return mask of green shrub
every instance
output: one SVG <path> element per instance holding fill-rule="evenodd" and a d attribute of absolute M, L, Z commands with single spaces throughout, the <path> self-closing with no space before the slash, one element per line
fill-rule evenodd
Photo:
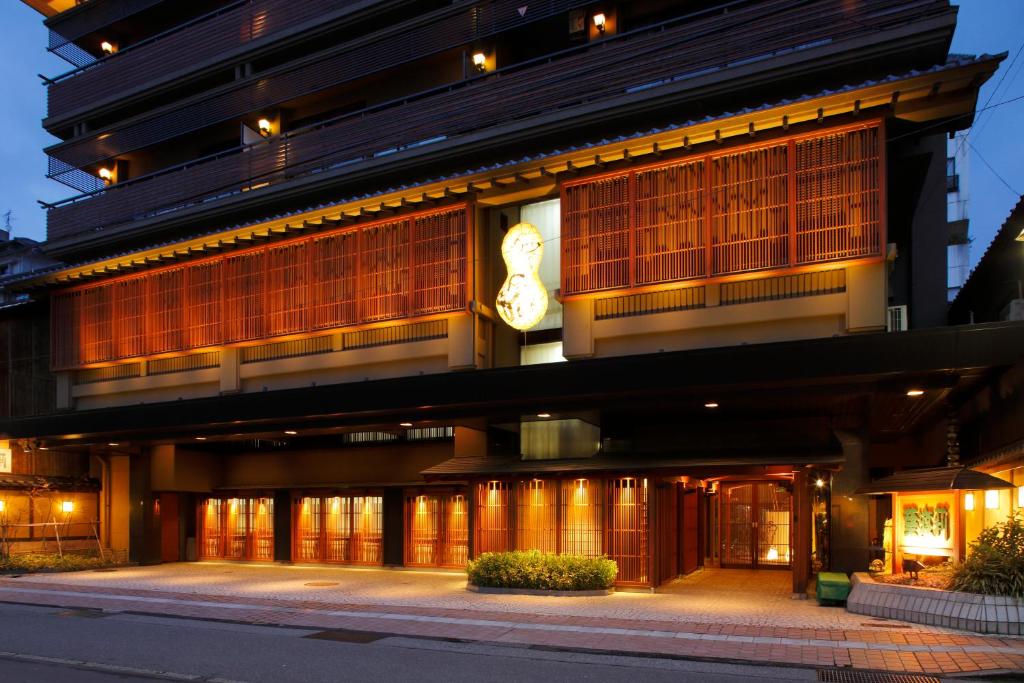
<path fill-rule="evenodd" d="M 1018 511 L 1006 521 L 985 529 L 980 533 L 978 539 L 971 544 L 967 559 L 954 570 L 951 588 L 958 591 L 991 595 L 1024 598 L 1024 516 Z"/>
<path fill-rule="evenodd" d="M 576 555 L 560 555 L 535 551 L 515 551 L 498 553 L 486 553 L 468 563 L 467 572 L 470 583 L 480 587 L 485 587 L 571 591 L 598 590 L 612 587 L 618 570 L 616 562 L 603 557 L 592 558 Z"/>
<path fill-rule="evenodd" d="M 105 561 L 93 554 L 79 554 L 65 553 L 62 558 L 58 554 L 40 553 L 23 553 L 0 558 L 0 572 L 19 572 L 23 573 L 44 572 L 60 572 L 77 571 L 107 567 L 114 565 L 109 560 Z"/>

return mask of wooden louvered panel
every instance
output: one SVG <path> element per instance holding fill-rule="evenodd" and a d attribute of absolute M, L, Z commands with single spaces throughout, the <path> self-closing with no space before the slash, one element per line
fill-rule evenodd
<path fill-rule="evenodd" d="M 784 266 L 788 264 L 788 161 L 786 144 L 728 155 L 714 159 L 712 169 L 712 224 L 711 235 L 713 258 L 713 273 L 718 274 L 738 273 Z"/>
<path fill-rule="evenodd" d="M 647 480 L 630 477 L 608 479 L 608 516 L 606 532 L 605 551 L 609 558 L 616 561 L 618 568 L 617 583 L 649 584 L 648 509 L 648 493 Z"/>
<path fill-rule="evenodd" d="M 511 518 L 512 511 L 511 502 L 511 486 L 508 482 L 491 481 L 479 484 L 477 492 L 477 532 L 475 542 L 475 553 L 508 551 L 514 548 L 513 528 Z"/>
<path fill-rule="evenodd" d="M 219 261 L 195 263 L 187 267 L 187 305 L 186 310 L 187 348 L 201 348 L 222 343 L 221 309 L 222 299 L 222 269 Z M 143 351 L 131 355 L 141 355 Z"/>
<path fill-rule="evenodd" d="M 883 132 L 878 121 L 704 155 L 566 183 L 562 195 L 562 291 L 567 295 L 668 284 L 694 278 L 724 278 L 754 271 L 786 269 L 811 264 L 881 256 L 884 237 L 883 178 Z"/>
<path fill-rule="evenodd" d="M 595 291 L 629 286 L 629 217 L 630 197 L 629 192 L 630 174 L 622 174 L 583 184 L 565 186 L 562 204 L 562 246 L 563 250 L 562 271 L 563 289 L 568 292 Z"/>
<path fill-rule="evenodd" d="M 310 328 L 323 329 L 353 324 L 358 321 L 357 308 L 357 253 L 358 232 L 348 232 L 315 239 L 312 243 L 312 257 L 310 295 L 311 313 Z"/>
<path fill-rule="evenodd" d="M 360 232 L 359 292 L 361 303 L 361 319 L 368 321 L 376 321 L 400 318 L 409 314 L 410 308 L 409 296 L 410 292 L 410 227 L 408 219 L 378 224 Z"/>
<path fill-rule="evenodd" d="M 704 232 L 702 228 L 706 206 L 704 181 L 705 163 L 701 160 L 690 163 L 678 164 L 635 173 L 635 248 L 636 260 L 634 284 L 643 285 L 682 280 L 705 275 L 706 249 Z"/>
<path fill-rule="evenodd" d="M 427 314 L 450 310 L 465 298 L 464 290 L 467 247 L 467 214 L 461 213 L 456 215 L 448 214 L 429 214 L 413 220 L 413 289 L 414 293 L 413 310 L 415 314 Z"/>
<path fill-rule="evenodd" d="M 305 240 L 277 247 L 269 248 L 266 253 L 267 265 L 267 333 L 271 336 L 289 334 L 307 329 L 306 313 L 309 266 L 308 260 L 309 246 Z"/>
<path fill-rule="evenodd" d="M 117 347 L 115 357 L 120 358 L 135 357 L 145 353 L 146 345 L 145 313 L 146 309 L 146 281 L 140 278 L 120 280 L 113 286 L 116 338 Z"/>
<path fill-rule="evenodd" d="M 148 353 L 161 353 L 185 349 L 184 337 L 184 268 L 175 267 L 155 272 L 147 280 L 146 305 L 147 309 L 146 322 L 146 347 Z"/>
<path fill-rule="evenodd" d="M 467 205 L 417 214 L 397 220 L 380 221 L 209 258 L 54 293 L 51 332 L 54 368 L 63 369 L 145 355 L 206 348 L 224 343 L 249 342 L 359 324 L 462 311 L 468 306 L 470 219 Z"/>
<path fill-rule="evenodd" d="M 519 481 L 517 489 L 516 525 L 516 550 L 537 550 L 543 552 L 557 552 L 558 544 L 558 485 L 556 481 L 534 479 L 526 481 Z"/>
<path fill-rule="evenodd" d="M 853 131 L 795 142 L 796 162 L 796 259 L 799 264 L 859 257 L 880 252 L 880 197 L 879 130 L 874 128 L 863 131 Z"/>

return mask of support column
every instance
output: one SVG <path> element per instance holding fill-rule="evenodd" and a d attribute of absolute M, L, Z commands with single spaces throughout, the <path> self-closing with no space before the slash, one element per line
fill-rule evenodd
<path fill-rule="evenodd" d="M 812 507 L 811 488 L 812 484 L 809 480 L 809 470 L 801 469 L 794 474 L 793 491 L 793 555 L 792 565 L 793 599 L 805 599 L 807 586 L 811 576 L 811 555 Z"/>
<path fill-rule="evenodd" d="M 140 564 L 156 564 L 160 562 L 160 531 L 155 510 L 155 497 L 152 491 L 151 455 L 147 448 L 140 453 L 130 454 L 129 480 L 129 510 L 128 514 L 129 534 L 129 561 Z"/>
<path fill-rule="evenodd" d="M 274 491 L 274 513 L 273 517 L 274 535 L 274 561 L 291 563 L 292 557 L 291 552 L 292 542 L 291 538 L 292 532 L 292 507 L 291 492 L 287 490 Z"/>
<path fill-rule="evenodd" d="M 383 561 L 385 566 L 400 566 L 404 564 L 404 490 L 399 488 L 388 488 L 383 491 Z"/>
<path fill-rule="evenodd" d="M 106 522 L 108 526 L 107 539 L 111 550 L 127 555 L 129 549 L 130 531 L 129 519 L 131 510 L 130 483 L 130 457 L 126 454 L 117 454 L 108 456 L 108 471 L 106 481 L 102 484 L 109 489 L 105 493 L 104 499 L 109 506 L 106 512 Z"/>

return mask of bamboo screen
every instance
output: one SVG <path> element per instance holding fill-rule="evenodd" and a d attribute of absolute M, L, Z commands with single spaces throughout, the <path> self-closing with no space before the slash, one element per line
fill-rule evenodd
<path fill-rule="evenodd" d="M 212 498 L 202 501 L 200 509 L 200 557 L 206 559 L 274 560 L 273 499 L 269 497 L 232 498 Z"/>
<path fill-rule="evenodd" d="M 620 583 L 630 583 L 645 584 L 649 583 L 648 515 L 648 492 L 647 479 L 627 477 L 607 480 L 608 502 L 608 521 L 606 536 L 605 552 L 609 558 L 616 561 L 619 571 L 617 579 Z"/>
<path fill-rule="evenodd" d="M 223 344 L 245 342 L 365 323 L 460 311 L 467 306 L 469 227 L 468 207 L 462 206 L 320 233 L 312 236 L 195 261 L 187 265 L 160 268 L 114 280 L 55 292 L 52 298 L 51 343 L 54 369 L 65 369 L 159 353 L 181 352 Z"/>
<path fill-rule="evenodd" d="M 382 547 L 383 533 L 383 508 L 382 497 L 370 495 L 356 496 L 347 495 L 328 497 L 303 497 L 297 500 L 296 531 L 294 536 L 293 559 L 299 562 L 318 562 L 369 565 L 380 565 L 383 561 Z"/>
<path fill-rule="evenodd" d="M 862 126 L 720 152 L 564 184 L 562 202 L 562 290 L 567 295 L 644 286 L 881 255 L 883 235 L 882 205 L 882 136 L 878 122 Z"/>
<path fill-rule="evenodd" d="M 468 506 L 464 494 L 432 494 L 410 495 L 406 497 L 406 531 L 405 564 L 411 566 L 438 567 L 465 567 L 468 557 Z"/>

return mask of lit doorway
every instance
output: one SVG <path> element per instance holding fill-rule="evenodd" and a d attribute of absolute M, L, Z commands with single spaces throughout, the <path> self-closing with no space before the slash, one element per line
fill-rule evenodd
<path fill-rule="evenodd" d="M 721 566 L 743 568 L 790 568 L 792 547 L 791 526 L 791 491 L 785 482 L 744 482 L 740 483 L 723 483 L 720 499 L 721 539 Z"/>

